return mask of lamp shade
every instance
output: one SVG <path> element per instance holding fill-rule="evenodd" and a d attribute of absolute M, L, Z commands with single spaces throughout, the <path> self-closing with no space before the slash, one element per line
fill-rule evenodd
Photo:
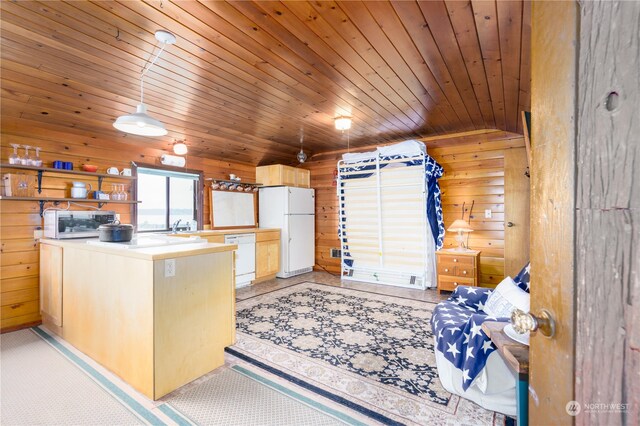
<path fill-rule="evenodd" d="M 153 118 L 146 113 L 146 106 L 141 102 L 137 107 L 136 113 L 120 116 L 113 124 L 114 127 L 119 130 L 128 133 L 143 136 L 165 136 L 168 132 L 161 122 Z"/>
<path fill-rule="evenodd" d="M 340 116 L 340 117 L 335 118 L 335 128 L 342 131 L 350 129 L 351 125 L 351 118 L 349 117 Z"/>
<path fill-rule="evenodd" d="M 462 220 L 463 219 L 458 219 L 453 222 L 447 230 L 451 232 L 472 232 L 473 230 L 466 221 Z"/>

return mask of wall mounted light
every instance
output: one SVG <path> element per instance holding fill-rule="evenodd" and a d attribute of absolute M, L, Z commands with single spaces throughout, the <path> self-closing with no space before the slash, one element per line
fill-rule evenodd
<path fill-rule="evenodd" d="M 176 37 L 170 32 L 163 30 L 159 30 L 155 32 L 155 37 L 162 45 L 160 50 L 149 64 L 142 72 L 140 76 L 140 104 L 137 105 L 136 112 L 131 114 L 123 115 L 117 118 L 113 125 L 117 129 L 123 132 L 143 136 L 163 136 L 168 133 L 162 122 L 150 116 L 146 113 L 147 109 L 143 101 L 143 90 L 144 76 L 155 63 L 167 45 L 173 45 L 176 41 Z"/>
<path fill-rule="evenodd" d="M 343 116 L 339 116 L 334 119 L 335 124 L 335 128 L 338 130 L 343 131 L 347 130 L 351 128 L 351 124 L 352 122 L 351 117 Z"/>
<path fill-rule="evenodd" d="M 174 143 L 173 148 L 173 152 L 178 155 L 185 155 L 188 153 L 188 149 L 187 144 L 181 141 L 179 142 Z"/>

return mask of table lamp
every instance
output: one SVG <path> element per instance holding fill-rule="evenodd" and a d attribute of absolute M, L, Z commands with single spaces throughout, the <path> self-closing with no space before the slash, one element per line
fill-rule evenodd
<path fill-rule="evenodd" d="M 473 230 L 467 222 L 461 219 L 458 219 L 453 222 L 447 230 L 451 232 L 457 232 L 456 239 L 459 243 L 458 247 L 451 250 L 455 251 L 462 252 L 471 251 L 464 246 L 464 237 L 463 233 L 473 232 Z"/>

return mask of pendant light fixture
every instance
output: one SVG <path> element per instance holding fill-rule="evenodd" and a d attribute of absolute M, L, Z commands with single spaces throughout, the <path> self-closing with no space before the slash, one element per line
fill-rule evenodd
<path fill-rule="evenodd" d="M 162 45 L 160 50 L 149 64 L 143 70 L 140 76 L 140 104 L 137 105 L 136 112 L 118 117 L 113 126 L 117 129 L 123 132 L 142 136 L 163 136 L 168 133 L 162 122 L 150 116 L 146 113 L 147 109 L 143 101 L 143 90 L 144 76 L 155 63 L 167 45 L 173 45 L 176 41 L 176 37 L 170 32 L 163 30 L 159 30 L 155 32 L 155 37 Z"/>
<path fill-rule="evenodd" d="M 301 149 L 299 153 L 297 154 L 297 158 L 300 163 L 304 163 L 306 161 L 307 157 L 306 153 L 303 150 L 303 146 L 304 132 L 302 126 L 300 129 L 300 139 Z"/>

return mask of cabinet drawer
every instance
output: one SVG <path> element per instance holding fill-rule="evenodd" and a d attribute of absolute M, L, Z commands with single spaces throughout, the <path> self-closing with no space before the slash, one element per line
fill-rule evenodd
<path fill-rule="evenodd" d="M 465 265 L 461 265 L 456 267 L 454 272 L 457 277 L 465 277 L 474 278 L 475 276 L 475 268 L 473 267 L 469 267 Z"/>
<path fill-rule="evenodd" d="M 448 264 L 465 265 L 474 266 L 475 256 L 465 256 L 446 254 L 438 254 L 438 262 L 443 264 L 448 263 Z"/>
<path fill-rule="evenodd" d="M 271 231 L 267 232 L 256 232 L 256 242 L 266 241 L 279 240 L 280 238 L 280 233 L 277 231 Z"/>
<path fill-rule="evenodd" d="M 455 275 L 455 272 L 456 264 L 443 263 L 439 262 L 438 261 L 437 267 L 437 271 L 438 275 L 447 275 L 451 276 Z"/>
<path fill-rule="evenodd" d="M 472 278 L 439 276 L 438 279 L 438 289 L 441 290 L 453 291 L 457 287 L 460 285 L 474 285 L 474 279 Z"/>

